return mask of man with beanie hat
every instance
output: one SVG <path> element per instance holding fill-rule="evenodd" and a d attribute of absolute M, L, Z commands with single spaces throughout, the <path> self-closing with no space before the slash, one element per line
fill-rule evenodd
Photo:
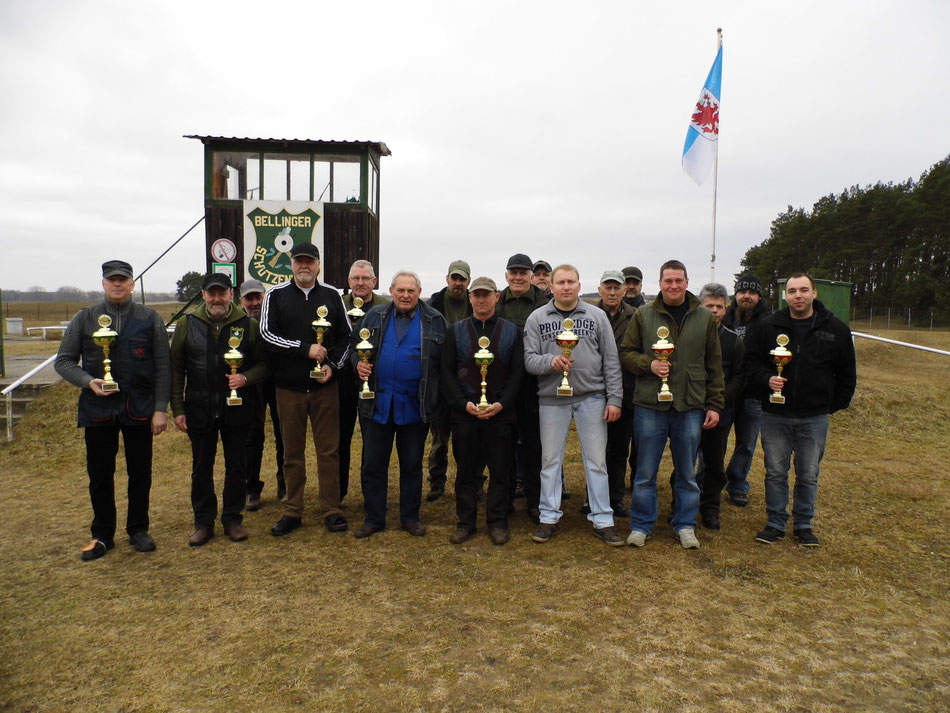
<path fill-rule="evenodd" d="M 749 482 L 748 477 L 759 434 L 761 415 L 761 395 L 759 385 L 747 381 L 742 397 L 736 400 L 734 413 L 735 447 L 726 470 L 726 489 L 733 504 L 744 508 L 748 503 Z M 722 320 L 722 325 L 735 332 L 745 341 L 753 328 L 771 314 L 771 309 L 764 297 L 761 282 L 753 272 L 746 272 L 735 281 L 733 301 Z"/>

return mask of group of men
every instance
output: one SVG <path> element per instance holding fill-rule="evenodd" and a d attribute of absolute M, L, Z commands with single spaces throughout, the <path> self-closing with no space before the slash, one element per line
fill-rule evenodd
<path fill-rule="evenodd" d="M 303 525 L 308 425 L 317 455 L 318 515 L 330 533 L 349 529 L 340 504 L 349 490 L 350 450 L 357 416 L 363 440 L 359 466 L 365 516 L 354 536 L 364 539 L 386 529 L 389 464 L 394 443 L 399 466 L 399 524 L 412 537 L 427 534 L 421 519 L 424 449 L 431 433 L 428 501 L 445 495 L 449 445 L 456 463 L 456 528 L 449 541 L 458 545 L 477 534 L 480 502 L 491 543 L 506 544 L 516 493 L 523 493 L 535 543 L 546 543 L 557 533 L 562 515 L 564 455 L 570 424 L 576 425 L 586 478 L 585 512 L 595 534 L 611 546 L 644 546 L 658 519 L 657 473 L 668 442 L 673 461 L 671 526 L 683 548 L 699 548 L 695 522 L 718 530 L 722 489 L 737 507 L 748 504 L 748 475 L 760 430 L 765 455 L 767 523 L 755 539 L 770 544 L 784 537 L 788 516 L 788 469 L 794 452 L 796 471 L 793 530 L 800 545 L 818 546 L 811 524 L 829 414 L 847 406 L 855 388 L 854 352 L 848 329 L 819 302 L 812 277 L 796 272 L 785 283 L 786 308 L 770 315 L 759 280 L 749 273 L 737 279 L 732 306 L 722 285 L 708 284 L 694 297 L 684 264 L 671 259 L 661 267 L 657 298 L 645 303 L 640 269 L 606 270 L 600 279 L 596 304 L 581 299 L 581 276 L 572 265 L 553 266 L 518 252 L 507 261 L 503 290 L 488 277 L 473 278 L 464 260 L 450 263 L 445 288 L 424 302 L 418 275 L 402 269 L 393 276 L 388 300 L 376 293 L 377 278 L 371 263 L 361 260 L 350 266 L 347 295 L 319 281 L 320 256 L 316 246 L 304 242 L 291 249 L 292 279 L 268 290 L 254 279 L 242 283 L 238 303 L 228 276 L 211 273 L 203 281 L 201 305 L 178 322 L 169 346 L 160 317 L 132 300 L 132 267 L 117 259 L 103 264 L 104 301 L 78 312 L 65 333 L 55 368 L 66 380 L 80 387 L 79 425 L 84 427 L 94 520 L 82 560 L 97 559 L 113 547 L 116 524 L 113 476 L 120 432 L 125 442 L 129 479 L 128 535 L 137 552 L 156 549 L 147 529 L 152 437 L 164 431 L 169 403 L 175 426 L 191 439 L 194 530 L 187 543 L 198 548 L 212 539 L 219 514 L 212 473 L 219 437 L 226 462 L 219 521 L 231 541 L 247 540 L 241 512 L 261 508 L 265 408 L 271 409 L 277 457 L 277 485 L 284 512 L 270 532 L 285 537 Z M 734 424 L 737 444 L 727 468 L 725 458 L 727 438 Z M 103 314 L 113 327 L 109 353 L 103 351 Z M 631 518 L 626 538 L 615 530 L 616 517 Z M 628 463 L 632 493 L 629 512 L 623 503 Z M 779 377 L 776 345 L 790 349 Z M 116 383 L 104 389 L 109 367 Z"/>

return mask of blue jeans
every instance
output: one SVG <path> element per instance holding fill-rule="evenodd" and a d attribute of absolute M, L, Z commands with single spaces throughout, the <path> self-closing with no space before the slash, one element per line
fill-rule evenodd
<path fill-rule="evenodd" d="M 748 478 L 759 433 L 762 413 L 760 400 L 756 398 L 748 398 L 743 400 L 741 407 L 737 407 L 735 413 L 735 447 L 726 470 L 726 489 L 731 494 L 747 494 L 750 489 Z"/>
<path fill-rule="evenodd" d="M 614 526 L 613 515 L 610 503 L 608 476 L 606 466 L 607 422 L 603 419 L 607 400 L 600 394 L 594 394 L 576 402 L 568 400 L 564 405 L 539 405 L 542 459 L 541 474 L 540 519 L 542 523 L 557 523 L 563 514 L 560 508 L 562 489 L 561 473 L 566 442 L 570 424 L 573 418 L 580 442 L 587 483 L 588 499 L 591 511 L 588 518 L 597 529 Z"/>
<path fill-rule="evenodd" d="M 694 527 L 699 507 L 700 491 L 696 481 L 694 467 L 705 414 L 703 410 L 695 409 L 679 413 L 673 408 L 664 411 L 638 407 L 635 411 L 634 420 L 637 455 L 637 468 L 631 502 L 631 530 L 638 530 L 650 534 L 657 519 L 658 504 L 657 497 L 657 473 L 668 438 L 675 473 L 674 490 L 675 509 L 671 523 L 675 531 L 687 527 Z"/>
<path fill-rule="evenodd" d="M 819 467 L 824 451 L 829 423 L 828 415 L 799 418 L 764 412 L 762 416 L 761 434 L 766 466 L 765 493 L 768 525 L 785 532 L 788 516 L 787 508 L 789 497 L 788 474 L 793 451 L 795 471 L 794 501 L 792 513 L 794 529 L 811 528 L 818 486 Z"/>

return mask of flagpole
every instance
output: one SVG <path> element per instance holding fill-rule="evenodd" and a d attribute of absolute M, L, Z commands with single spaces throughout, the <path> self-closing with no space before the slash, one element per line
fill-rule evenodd
<path fill-rule="evenodd" d="M 715 282 L 716 240 L 717 206 L 718 172 L 718 156 L 719 150 L 717 137 L 717 144 L 713 167 L 713 195 L 712 218 L 712 231 L 711 264 L 710 266 L 711 272 L 710 282 Z M 722 28 L 717 28 L 717 53 L 722 46 Z"/>

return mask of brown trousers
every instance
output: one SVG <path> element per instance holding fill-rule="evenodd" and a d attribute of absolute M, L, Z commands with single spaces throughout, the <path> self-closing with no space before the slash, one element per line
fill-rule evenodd
<path fill-rule="evenodd" d="M 328 384 L 309 393 L 302 393 L 280 388 L 275 390 L 282 437 L 284 445 L 284 475 L 286 486 L 286 494 L 283 500 L 285 515 L 297 518 L 302 518 L 306 475 L 306 446 L 308 421 L 312 431 L 317 458 L 319 505 L 318 516 L 323 517 L 342 512 L 340 504 L 339 465 L 339 413 L 338 390 L 336 384 Z"/>

